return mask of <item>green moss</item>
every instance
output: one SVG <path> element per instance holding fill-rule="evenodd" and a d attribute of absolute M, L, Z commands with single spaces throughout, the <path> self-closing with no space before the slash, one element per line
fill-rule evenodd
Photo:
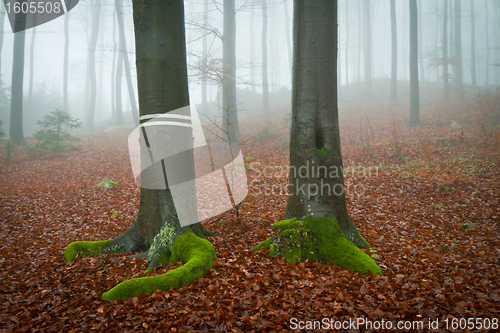
<path fill-rule="evenodd" d="M 200 277 L 210 270 L 216 257 L 214 248 L 209 241 L 198 237 L 190 231 L 188 231 L 177 237 L 172 247 L 173 249 L 169 262 L 176 262 L 181 261 L 185 265 L 161 275 L 155 276 L 138 278 L 125 281 L 119 284 L 107 292 L 103 294 L 102 298 L 109 301 L 114 300 L 131 298 L 146 293 L 152 293 L 157 290 L 163 290 L 167 291 L 171 288 L 178 288 Z"/>
<path fill-rule="evenodd" d="M 100 254 L 102 249 L 107 247 L 109 240 L 103 241 L 80 241 L 74 242 L 68 245 L 65 249 L 64 254 L 66 262 L 70 262 L 74 260 L 77 256 L 81 255 L 86 256 L 92 256 Z"/>
<path fill-rule="evenodd" d="M 382 270 L 373 259 L 348 240 L 341 230 L 336 220 L 332 216 L 328 215 L 324 218 L 312 217 L 306 217 L 303 222 L 294 218 L 289 220 L 279 221 L 273 225 L 274 236 L 272 245 L 268 253 L 271 256 L 279 255 L 285 257 L 286 261 L 293 264 L 306 259 L 317 260 L 323 262 L 328 262 L 363 274 L 369 271 L 376 275 L 381 274 Z"/>
<path fill-rule="evenodd" d="M 314 155 L 319 158 L 322 159 L 327 157 L 328 153 L 328 149 L 325 147 L 324 147 L 320 149 L 315 148 L 315 150 Z"/>
<path fill-rule="evenodd" d="M 102 180 L 102 181 L 95 185 L 93 186 L 95 187 L 99 187 L 110 188 L 118 185 L 118 183 L 113 181 L 106 177 Z"/>
<path fill-rule="evenodd" d="M 261 249 L 262 247 L 266 247 L 267 248 L 272 245 L 273 241 L 272 237 L 270 237 L 263 242 L 259 244 L 252 248 L 253 251 Z"/>

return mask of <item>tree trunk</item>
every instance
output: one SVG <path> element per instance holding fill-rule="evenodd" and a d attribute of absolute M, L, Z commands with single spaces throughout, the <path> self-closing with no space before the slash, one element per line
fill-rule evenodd
<path fill-rule="evenodd" d="M 208 106 L 207 97 L 207 79 L 206 70 L 204 70 L 202 76 L 201 92 L 202 98 L 201 113 L 208 116 L 207 110 Z M 203 62 L 206 64 L 208 60 L 207 34 L 205 33 L 202 40 L 203 50 Z M 208 16 L 209 4 L 209 0 L 204 0 L 204 11 L 203 16 L 204 26 L 208 28 Z"/>
<path fill-rule="evenodd" d="M 23 89 L 24 67 L 25 32 L 25 30 L 19 31 L 14 34 L 13 59 L 11 89 L 11 104 L 10 127 L 10 143 L 16 145 L 21 144 L 25 144 L 25 140 L 23 132 Z M 19 16 L 26 15 L 21 12 L 16 15 L 16 21 L 25 22 L 24 18 L 17 19 Z"/>
<path fill-rule="evenodd" d="M 270 115 L 269 96 L 268 78 L 268 74 L 267 45 L 267 26 L 268 22 L 267 7 L 267 0 L 262 0 L 262 14 L 263 18 L 262 37 L 261 41 L 262 43 L 262 78 L 263 100 L 263 113 L 266 117 Z"/>
<path fill-rule="evenodd" d="M 226 146 L 232 146 L 238 143 L 239 130 L 238 127 L 237 102 L 236 97 L 236 48 L 236 23 L 235 0 L 224 0 L 223 25 L 223 80 L 222 84 L 223 102 L 223 130 L 224 128 L 223 138 Z"/>
<path fill-rule="evenodd" d="M 444 89 L 444 93 L 447 95 L 449 92 L 449 79 L 448 56 L 448 0 L 444 0 L 443 21 L 443 71 Z"/>
<path fill-rule="evenodd" d="M 87 77 L 89 81 L 89 90 L 87 115 L 86 119 L 87 119 L 86 125 L 87 129 L 92 129 L 94 124 L 94 119 L 96 104 L 97 84 L 95 64 L 95 53 L 98 36 L 100 20 L 100 16 L 101 6 L 100 2 L 95 0 L 90 2 L 92 22 L 91 27 L 91 34 L 88 47 L 87 58 Z"/>
<path fill-rule="evenodd" d="M 361 82 L 361 37 L 363 33 L 362 22 L 362 1 L 364 0 L 359 0 L 358 5 L 358 37 L 357 58 L 357 79 L 360 84 Z"/>
<path fill-rule="evenodd" d="M 308 216 L 323 217 L 330 214 L 337 220 L 341 229 L 349 240 L 360 247 L 366 245 L 366 241 L 359 235 L 350 218 L 347 211 L 343 177 L 337 101 L 336 61 L 337 47 L 337 1 L 325 0 L 319 1 L 297 0 L 294 3 L 294 55 L 292 87 L 292 115 L 290 151 L 290 171 L 289 196 L 285 219 L 295 218 L 302 219 Z M 332 59 L 335 61 L 327 61 L 323 59 Z"/>
<path fill-rule="evenodd" d="M 2 74 L 1 67 L 2 61 L 1 57 L 1 53 L 3 44 L 3 39 L 4 35 L 2 32 L 0 35 L 0 91 L 2 88 L 2 77 L 1 72 Z M 4 15 L 0 15 L 0 31 L 3 31 L 4 25 Z M 5 12 L 4 3 L 3 1 L 0 1 L 0 13 L 4 13 Z"/>
<path fill-rule="evenodd" d="M 290 32 L 290 23 L 288 7 L 287 2 L 288 4 L 288 0 L 284 0 L 283 3 L 284 4 L 285 20 L 286 30 L 285 28 L 286 33 L 287 51 L 288 56 L 288 60 L 290 75 L 292 74 L 292 50 Z"/>
<path fill-rule="evenodd" d="M 371 50 L 372 46 L 371 25 L 371 11 L 370 0 L 364 0 L 364 71 L 365 91 L 365 95 L 370 96 L 372 93 L 372 54 Z"/>
<path fill-rule="evenodd" d="M 250 64 L 251 62 L 250 71 L 251 91 L 254 92 L 256 91 L 255 68 L 256 67 L 255 60 L 255 52 L 254 31 L 254 24 L 255 16 L 253 11 L 251 11 L 250 16 L 251 14 L 250 25 Z"/>
<path fill-rule="evenodd" d="M 456 84 L 459 89 L 462 95 L 463 80 L 462 71 L 462 59 L 461 26 L 461 0 L 455 0 L 454 5 L 455 16 L 454 20 L 455 24 L 455 47 L 456 69 Z"/>
<path fill-rule="evenodd" d="M 476 68 L 476 62 L 475 35 L 475 17 L 474 4 L 473 0 L 470 0 L 471 20 L 471 84 L 473 88 L 477 87 Z"/>
<path fill-rule="evenodd" d="M 36 27 L 35 25 L 32 29 L 31 43 L 30 48 L 30 65 L 29 70 L 28 103 L 27 113 L 29 116 L 33 116 L 33 92 L 34 70 L 34 53 L 35 45 L 36 31 Z M 34 23 L 36 26 L 36 14 L 34 17 Z"/>
<path fill-rule="evenodd" d="M 122 5 L 123 7 L 123 0 L 115 0 L 115 5 L 118 24 L 119 36 L 119 48 L 122 55 L 127 85 L 131 107 L 132 117 L 136 125 L 138 125 L 139 121 L 137 105 L 135 97 L 135 94 L 132 82 L 128 55 L 126 42 L 124 29 L 123 14 Z"/>
<path fill-rule="evenodd" d="M 117 57 L 116 75 L 115 82 L 115 98 L 116 118 L 116 122 L 119 126 L 123 124 L 123 120 L 122 97 L 122 82 L 123 60 L 123 54 L 120 50 Z"/>
<path fill-rule="evenodd" d="M 117 117 L 115 99 L 115 80 L 116 76 L 117 58 L 117 54 L 116 31 L 116 9 L 114 9 L 113 18 L 113 57 L 112 61 L 111 84 L 111 97 L 110 95 L 111 103 L 111 108 L 112 114 L 111 118 L 113 123 L 117 124 Z"/>
<path fill-rule="evenodd" d="M 70 15 L 69 11 L 65 14 L 64 29 L 64 36 L 65 40 L 64 47 L 64 53 L 63 76 L 63 105 L 64 111 L 69 113 L 69 107 L 68 84 L 68 78 L 69 56 L 69 19 Z"/>
<path fill-rule="evenodd" d="M 391 24 L 392 47 L 391 72 L 391 104 L 395 105 L 398 103 L 397 94 L 397 34 L 396 15 L 396 11 L 395 0 L 390 0 Z"/>
<path fill-rule="evenodd" d="M 487 88 L 490 84 L 489 76 L 490 66 L 490 51 L 489 30 L 489 14 L 488 1 L 485 1 L 485 34 L 486 48 L 485 69 L 485 85 Z"/>
<path fill-rule="evenodd" d="M 345 77 L 346 82 L 346 86 L 349 85 L 349 65 L 348 67 L 349 61 L 348 63 L 349 55 L 348 49 L 349 47 L 349 30 L 348 1 L 346 1 L 346 8 L 345 15 L 346 13 L 345 20 L 346 18 L 345 25 L 346 42 L 345 45 L 345 73 L 346 79 Z"/>
<path fill-rule="evenodd" d="M 410 53 L 409 60 L 410 72 L 410 98 L 411 102 L 410 109 L 410 117 L 408 123 L 409 126 L 420 126 L 419 94 L 418 61 L 418 25 L 417 0 L 410 0 Z"/>
<path fill-rule="evenodd" d="M 418 43 L 419 47 L 418 49 L 419 65 L 419 69 L 420 75 L 419 77 L 421 81 L 425 81 L 425 69 L 423 53 L 423 47 L 422 18 L 423 13 L 422 10 L 423 0 L 418 0 Z"/>

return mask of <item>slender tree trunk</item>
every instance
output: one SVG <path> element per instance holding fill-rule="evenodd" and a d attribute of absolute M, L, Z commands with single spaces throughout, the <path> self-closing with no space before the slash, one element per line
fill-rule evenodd
<path fill-rule="evenodd" d="M 346 12 L 345 10 L 346 15 L 345 20 L 346 18 L 345 25 L 346 38 L 345 49 L 345 70 L 346 82 L 346 86 L 349 85 L 349 65 L 348 67 L 349 61 L 349 55 L 348 51 L 349 47 L 349 30 L 348 1 L 346 1 Z"/>
<path fill-rule="evenodd" d="M 456 69 L 456 84 L 462 94 L 463 81 L 462 68 L 463 67 L 462 63 L 462 59 L 461 26 L 461 0 L 455 0 L 454 6 L 455 16 L 455 47 Z"/>
<path fill-rule="evenodd" d="M 202 104 L 201 109 L 202 107 L 202 114 L 207 115 L 208 101 L 207 103 L 207 77 L 205 69 L 203 72 L 202 79 L 201 90 Z M 202 39 L 203 51 L 203 63 L 207 63 L 208 59 L 207 34 L 205 34 Z M 204 12 L 203 16 L 204 26 L 207 27 L 208 25 L 208 18 L 209 0 L 204 0 Z"/>
<path fill-rule="evenodd" d="M 494 68 L 496 75 L 496 85 L 500 87 L 500 6 L 498 2 L 499 1 L 495 1 L 494 10 L 497 25 L 494 30 L 495 33 L 494 36 L 496 43 L 495 53 L 496 59 L 495 64 L 498 65 L 494 67 Z"/>
<path fill-rule="evenodd" d="M 2 76 L 1 65 L 2 63 L 1 54 L 3 43 L 3 39 L 4 35 L 2 32 L 0 35 L 0 89 L 2 89 L 2 83 L 3 81 Z M 3 31 L 4 25 L 4 15 L 0 15 L 0 30 Z M 3 13 L 5 12 L 4 3 L 3 1 L 0 1 L 0 12 Z"/>
<path fill-rule="evenodd" d="M 122 95 L 122 82 L 123 60 L 123 54 L 120 50 L 117 57 L 116 77 L 115 80 L 115 98 L 116 118 L 116 122 L 119 126 L 123 124 L 123 118 Z"/>
<path fill-rule="evenodd" d="M 477 87 L 476 68 L 476 60 L 475 39 L 475 20 L 474 1 L 470 0 L 471 18 L 471 83 L 473 88 Z"/>
<path fill-rule="evenodd" d="M 423 11 L 422 13 L 423 0 L 418 0 L 418 43 L 419 47 L 418 49 L 419 65 L 419 69 L 420 75 L 419 77 L 421 81 L 425 81 L 425 67 L 423 53 L 423 46 L 422 19 Z"/>
<path fill-rule="evenodd" d="M 36 28 L 36 26 L 32 28 L 32 32 L 30 50 L 30 59 L 29 76 L 28 97 L 28 107 L 26 110 L 28 115 L 33 116 L 33 92 L 34 70 L 34 59 L 35 51 L 34 53 L 35 48 Z M 35 20 L 35 25 L 36 23 L 36 18 Z"/>
<path fill-rule="evenodd" d="M 290 23 L 288 7 L 288 0 L 284 0 L 283 2 L 284 6 L 285 18 L 286 30 L 285 28 L 286 34 L 287 49 L 288 59 L 288 65 L 290 73 L 291 76 L 292 72 L 292 48 L 291 44 L 290 27 Z"/>
<path fill-rule="evenodd" d="M 448 1 L 450 0 L 444 0 L 443 21 L 443 69 L 444 89 L 444 93 L 447 94 L 449 93 L 449 79 L 448 58 L 448 35 L 447 30 L 448 32 Z"/>
<path fill-rule="evenodd" d="M 371 11 L 370 0 L 364 0 L 364 71 L 365 91 L 365 95 L 370 96 L 372 93 L 372 54 L 371 50 L 372 46 L 371 25 Z"/>
<path fill-rule="evenodd" d="M 407 1 L 403 1 L 404 6 L 402 18 L 403 18 L 402 27 L 403 25 L 402 34 L 402 77 L 405 82 L 407 78 L 407 67 L 408 69 L 407 62 L 406 53 L 407 31 L 406 29 L 407 25 L 406 14 L 408 11 L 407 6 L 408 2 Z"/>
<path fill-rule="evenodd" d="M 396 9 L 395 0 L 390 0 L 391 24 L 392 51 L 391 68 L 391 104 L 395 105 L 398 103 L 397 92 L 397 34 L 396 13 Z"/>
<path fill-rule="evenodd" d="M 436 57 L 438 56 L 439 52 L 439 38 L 440 20 L 440 15 L 436 14 L 436 18 L 435 23 L 436 21 L 435 31 L 439 33 L 435 33 L 434 48 L 434 53 Z M 439 82 L 440 78 L 440 66 L 439 66 L 435 68 L 434 67 L 435 74 L 435 78 L 436 78 L 435 82 Z M 439 2 L 437 3 L 436 4 L 436 13 L 440 13 L 439 12 L 439 8 L 440 2 Z"/>
<path fill-rule="evenodd" d="M 123 55 L 123 61 L 127 85 L 131 107 L 132 117 L 136 125 L 138 125 L 139 121 L 137 105 L 133 86 L 132 81 L 126 42 L 124 29 L 123 14 L 123 9 L 122 11 L 123 4 L 123 0 L 115 0 L 115 5 L 117 16 L 119 35 L 119 47 L 120 51 Z"/>
<path fill-rule="evenodd" d="M 25 140 L 23 132 L 23 89 L 24 67 L 25 37 L 25 30 L 19 31 L 14 34 L 13 58 L 11 88 L 11 103 L 10 126 L 10 143 L 16 145 L 21 144 L 25 144 Z M 16 19 L 23 14 L 21 11 L 20 13 L 16 15 Z M 25 18 L 21 18 L 17 21 L 24 22 Z"/>
<path fill-rule="evenodd" d="M 69 113 L 69 107 L 68 84 L 68 78 L 69 56 L 69 21 L 70 13 L 69 11 L 65 14 L 64 29 L 64 41 L 65 39 L 64 47 L 63 82 L 63 105 L 64 111 Z"/>
<path fill-rule="evenodd" d="M 116 20 L 117 22 L 116 13 L 116 9 L 115 7 L 113 14 L 113 57 L 112 62 L 111 85 L 111 102 L 112 116 L 111 118 L 113 123 L 117 124 L 117 116 L 115 100 L 115 92 L 116 94 L 115 85 L 116 72 L 117 62 L 117 54 L 116 31 Z"/>
<path fill-rule="evenodd" d="M 357 59 L 357 70 L 358 82 L 361 83 L 361 37 L 363 33 L 362 22 L 362 1 L 364 0 L 359 0 L 358 5 L 358 38 Z"/>
<path fill-rule="evenodd" d="M 294 0 L 294 36 L 292 94 L 292 115 L 290 151 L 290 172 L 289 195 L 285 219 L 296 217 L 301 220 L 307 216 L 323 217 L 330 213 L 338 222 L 341 229 L 349 240 L 359 246 L 367 245 L 357 231 L 350 218 L 347 211 L 343 177 L 337 101 L 336 57 L 337 49 L 337 25 L 335 19 L 337 15 L 337 0 Z M 329 172 L 318 174 L 318 170 L 328 170 Z M 336 174 L 328 173 L 332 170 L 340 171 Z M 324 59 L 333 59 L 333 61 L 324 61 Z M 317 189 L 314 194 L 312 188 Z M 305 169 L 307 174 L 303 176 Z"/>
<path fill-rule="evenodd" d="M 263 106 L 263 114 L 268 117 L 270 113 L 269 100 L 268 72 L 267 49 L 267 26 L 268 22 L 267 7 L 267 0 L 262 0 L 262 10 L 263 22 L 261 43 L 262 49 L 262 72 Z"/>
<path fill-rule="evenodd" d="M 418 61 L 418 23 L 417 0 L 410 0 L 410 54 L 409 58 L 410 62 L 409 64 L 410 68 L 410 93 L 411 97 L 410 116 L 408 124 L 410 126 L 420 126 L 419 94 Z"/>
<path fill-rule="evenodd" d="M 490 66 L 490 51 L 489 30 L 489 11 L 488 0 L 485 0 L 485 33 L 486 49 L 485 70 L 485 85 L 487 88 L 490 84 L 489 76 Z"/>
<path fill-rule="evenodd" d="M 251 14 L 250 29 L 250 57 L 251 65 L 250 69 L 251 87 L 251 91 L 254 92 L 256 91 L 255 68 L 256 66 L 255 61 L 254 30 L 254 24 L 255 16 L 252 10 Z"/>
<path fill-rule="evenodd" d="M 99 1 L 95 0 L 90 2 L 92 22 L 91 27 L 91 35 L 88 47 L 87 58 L 87 66 L 88 70 L 87 72 L 89 83 L 90 94 L 89 94 L 87 114 L 87 121 L 86 126 L 88 129 L 92 129 L 94 124 L 94 119 L 96 104 L 97 84 L 95 64 L 95 55 L 96 47 L 98 36 L 100 20 L 101 5 Z"/>
<path fill-rule="evenodd" d="M 454 4 L 454 0 L 449 0 L 449 11 L 448 15 L 449 19 L 449 41 L 449 47 L 448 49 L 449 55 L 448 59 L 452 61 L 450 61 L 451 69 L 451 77 L 456 83 L 457 72 L 456 74 L 457 65 L 456 67 L 455 48 L 455 17 Z"/>

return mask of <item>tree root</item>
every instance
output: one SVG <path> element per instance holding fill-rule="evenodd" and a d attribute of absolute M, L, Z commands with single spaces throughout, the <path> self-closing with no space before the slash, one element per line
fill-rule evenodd
<path fill-rule="evenodd" d="M 335 264 L 341 267 L 356 271 L 363 274 L 369 271 L 374 275 L 378 275 L 382 273 L 382 269 L 376 264 L 374 260 L 346 238 L 344 234 L 340 229 L 338 223 L 330 214 L 323 218 L 307 216 L 304 221 L 300 221 L 295 218 L 288 220 L 278 222 L 273 225 L 274 236 L 268 239 L 254 247 L 252 250 L 257 250 L 263 247 L 270 247 L 268 255 L 285 257 L 287 263 L 294 264 L 303 260 L 308 259 Z"/>
<path fill-rule="evenodd" d="M 148 277 L 137 278 L 125 281 L 119 284 L 107 292 L 103 294 L 102 298 L 109 301 L 134 297 L 146 293 L 152 293 L 157 290 L 163 290 L 167 291 L 171 288 L 178 288 L 200 277 L 210 270 L 216 257 L 214 249 L 210 242 L 197 236 L 189 230 L 176 238 L 172 248 L 172 253 L 168 261 L 172 263 L 180 261 L 185 265 L 161 275 Z"/>

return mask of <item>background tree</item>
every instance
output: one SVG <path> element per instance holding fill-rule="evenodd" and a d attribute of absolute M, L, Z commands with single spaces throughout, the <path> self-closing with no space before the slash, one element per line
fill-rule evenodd
<path fill-rule="evenodd" d="M 64 52 L 63 75 L 63 109 L 67 112 L 69 112 L 69 107 L 68 84 L 68 77 L 69 55 L 69 23 L 70 13 L 69 11 L 65 14 L 64 29 Z"/>
<path fill-rule="evenodd" d="M 28 104 L 27 111 L 31 116 L 33 113 L 33 91 L 34 69 L 34 65 L 35 61 L 34 59 L 35 51 L 36 31 L 36 27 L 31 28 L 31 33 L 30 56 L 29 73 L 28 90 Z M 36 15 L 34 16 L 35 22 L 36 25 Z"/>
<path fill-rule="evenodd" d="M 9 131 L 11 144 L 25 144 L 25 141 L 23 131 L 23 93 L 24 71 L 25 38 L 25 30 L 20 31 L 16 28 L 17 33 L 14 33 L 13 62 L 11 88 L 11 104 L 10 127 Z M 16 26 L 21 24 L 24 29 L 25 21 L 25 15 L 21 10 L 16 16 Z"/>
<path fill-rule="evenodd" d="M 75 147 L 66 144 L 67 140 L 76 140 L 70 135 L 69 130 L 81 127 L 82 123 L 72 117 L 64 110 L 58 109 L 43 117 L 43 120 L 37 120 L 37 124 L 42 128 L 32 135 L 35 139 L 42 143 L 41 147 L 54 151 L 71 150 Z"/>
<path fill-rule="evenodd" d="M 94 124 L 94 118 L 96 106 L 97 86 L 95 63 L 95 54 L 100 22 L 101 2 L 94 0 L 89 2 L 91 13 L 92 22 L 91 25 L 91 32 L 87 52 L 87 75 L 88 93 L 85 97 L 87 102 L 86 106 L 86 129 L 92 129 Z"/>
<path fill-rule="evenodd" d="M 471 29 L 471 83 L 472 87 L 477 87 L 476 68 L 476 50 L 475 43 L 476 39 L 475 32 L 475 18 L 474 1 L 470 0 L 470 7 Z"/>
<path fill-rule="evenodd" d="M 268 71 L 267 46 L 267 29 L 268 22 L 267 5 L 267 0 L 262 0 L 262 14 L 263 20 L 261 41 L 262 43 L 262 78 L 263 100 L 263 114 L 267 117 L 270 113 L 269 98 Z"/>
<path fill-rule="evenodd" d="M 454 24 L 454 29 L 455 37 L 454 35 L 455 47 L 455 52 L 454 56 L 456 60 L 455 68 L 456 74 L 455 79 L 456 85 L 461 92 L 463 86 L 462 63 L 462 53 L 461 30 L 461 0 L 454 0 L 454 20 L 455 26 Z"/>
<path fill-rule="evenodd" d="M 4 33 L 3 35 L 4 21 L 5 15 L 0 15 L 0 31 L 2 31 L 2 33 L 0 33 L 0 91 L 2 88 L 2 75 L 1 77 L 2 70 L 1 72 L 2 67 L 1 66 L 2 62 L 1 57 L 1 53 L 3 45 L 3 41 Z M 5 11 L 4 6 L 4 2 L 2 1 L 0 1 L 0 13 L 4 13 Z"/>
<path fill-rule="evenodd" d="M 420 75 L 419 76 L 420 80 L 425 81 L 425 68 L 423 52 L 423 42 L 422 21 L 423 9 L 422 11 L 423 4 L 423 0 L 418 0 L 417 5 L 418 3 L 418 42 L 419 48 L 418 52 L 419 62 L 419 71 Z M 437 30 L 436 33 L 437 35 Z"/>
<path fill-rule="evenodd" d="M 146 169 L 141 175 L 143 181 L 156 181 L 165 182 L 166 189 L 155 189 L 141 188 L 139 211 L 137 218 L 129 229 L 119 236 L 110 240 L 98 242 L 75 242 L 68 245 L 65 251 L 65 257 L 67 261 L 75 260 L 76 256 L 94 253 L 141 251 L 146 251 L 136 256 L 150 261 L 149 270 L 160 264 L 170 261 L 184 261 L 185 265 L 177 269 L 159 276 L 134 279 L 123 282 L 102 296 L 107 300 L 122 299 L 161 289 L 166 290 L 179 287 L 202 275 L 210 269 L 215 258 L 214 249 L 208 241 L 201 239 L 206 231 L 199 223 L 181 228 L 167 179 L 158 179 Z M 162 0 L 151 0 L 147 2 L 133 0 L 133 7 L 136 50 L 136 59 L 141 123 L 154 117 L 189 105 L 188 79 L 187 72 L 183 0 L 166 1 Z M 180 141 L 192 145 L 192 131 L 182 131 Z M 164 161 L 160 167 L 165 168 Z"/>
<path fill-rule="evenodd" d="M 443 58 L 442 60 L 443 64 L 443 73 L 444 89 L 444 93 L 447 94 L 449 93 L 449 79 L 448 56 L 448 4 L 448 0 L 444 0 L 443 19 L 443 42 L 442 40 Z"/>
<path fill-rule="evenodd" d="M 409 58 L 410 74 L 410 117 L 408 123 L 409 126 L 420 126 L 419 94 L 418 51 L 418 25 L 417 0 L 410 0 L 410 54 Z"/>
<path fill-rule="evenodd" d="M 396 9 L 395 0 L 390 0 L 391 24 L 391 45 L 392 49 L 391 64 L 391 104 L 396 105 L 398 101 L 397 96 L 397 36 L 396 13 Z"/>
<path fill-rule="evenodd" d="M 371 24 L 371 11 L 370 0 L 364 0 L 364 36 L 364 72 L 365 90 L 365 94 L 369 97 L 372 93 L 372 57 Z"/>

